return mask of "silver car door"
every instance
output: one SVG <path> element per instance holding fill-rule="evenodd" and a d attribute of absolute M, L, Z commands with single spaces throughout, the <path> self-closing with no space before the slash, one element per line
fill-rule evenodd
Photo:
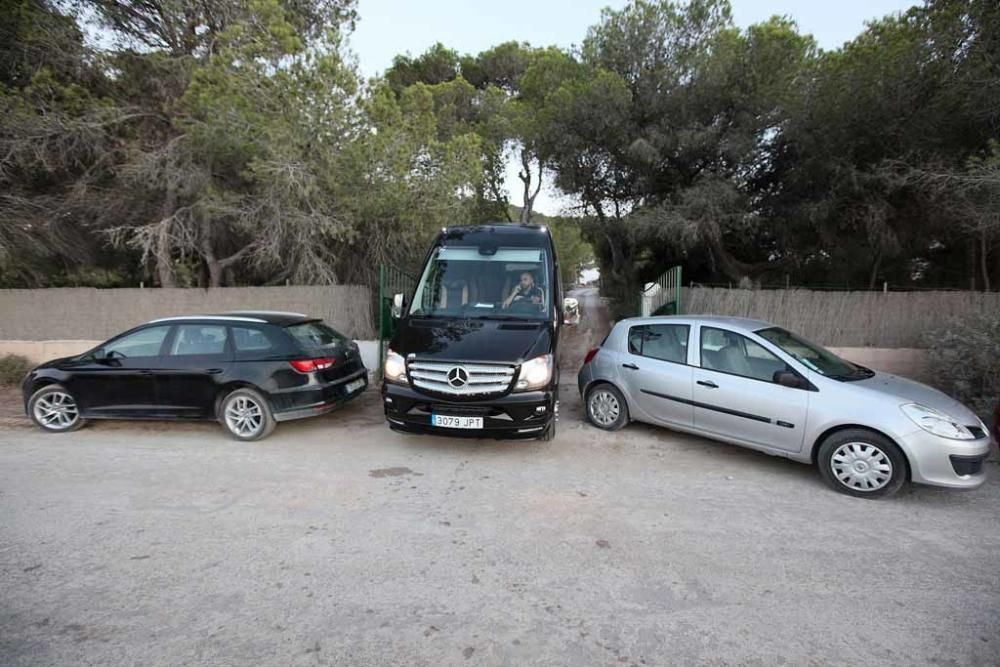
<path fill-rule="evenodd" d="M 809 390 L 779 385 L 772 380 L 776 371 L 790 370 L 784 362 L 756 342 L 741 334 L 721 327 L 701 326 L 699 338 L 699 367 L 694 370 L 693 400 L 694 404 L 694 427 L 707 434 L 772 449 L 797 452 L 802 448 L 810 394 Z"/>
<path fill-rule="evenodd" d="M 625 350 L 620 356 L 622 363 L 618 373 L 629 396 L 629 403 L 639 413 L 632 416 L 642 421 L 669 426 L 674 425 L 689 427 L 693 424 L 692 389 L 692 368 L 687 363 L 690 326 L 686 324 L 663 324 L 652 323 L 631 325 L 626 333 L 624 342 Z"/>

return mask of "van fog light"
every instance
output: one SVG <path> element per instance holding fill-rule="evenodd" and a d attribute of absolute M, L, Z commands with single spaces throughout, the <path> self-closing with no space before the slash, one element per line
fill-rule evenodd
<path fill-rule="evenodd" d="M 542 414 L 546 412 L 546 407 L 544 406 L 537 406 L 535 409 L 535 413 L 538 414 Z"/>

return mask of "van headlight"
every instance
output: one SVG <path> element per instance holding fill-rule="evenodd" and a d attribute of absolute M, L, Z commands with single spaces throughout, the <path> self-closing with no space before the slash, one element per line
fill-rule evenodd
<path fill-rule="evenodd" d="M 550 354 L 545 354 L 522 363 L 518 380 L 513 391 L 527 391 L 539 389 L 548 385 L 552 377 L 553 367 L 553 356 Z"/>
<path fill-rule="evenodd" d="M 945 413 L 916 403 L 901 405 L 902 411 L 916 424 L 925 431 L 944 438 L 959 440 L 972 440 L 976 438 L 967 428 Z"/>
<path fill-rule="evenodd" d="M 392 350 L 388 348 L 383 366 L 383 377 L 386 382 L 398 384 L 408 384 L 408 379 L 406 373 L 406 366 L 404 358 L 400 355 Z"/>

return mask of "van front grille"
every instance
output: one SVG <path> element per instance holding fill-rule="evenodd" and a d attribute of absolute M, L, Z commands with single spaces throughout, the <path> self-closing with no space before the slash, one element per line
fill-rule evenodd
<path fill-rule="evenodd" d="M 515 374 L 515 367 L 510 365 L 488 364 L 477 363 L 471 364 L 432 362 L 415 360 L 408 363 L 408 374 L 414 387 L 426 391 L 455 396 L 473 397 L 499 395 L 509 390 Z"/>

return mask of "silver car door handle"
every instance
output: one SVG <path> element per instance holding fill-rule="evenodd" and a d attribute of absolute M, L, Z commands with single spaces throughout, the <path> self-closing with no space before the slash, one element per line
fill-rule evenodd
<path fill-rule="evenodd" d="M 627 369 L 634 370 L 639 370 L 639 368 L 636 364 L 627 363 L 622 365 L 622 367 Z"/>
<path fill-rule="evenodd" d="M 699 380 L 697 383 L 699 385 L 710 388 L 718 388 L 718 385 L 712 381 Z"/>

